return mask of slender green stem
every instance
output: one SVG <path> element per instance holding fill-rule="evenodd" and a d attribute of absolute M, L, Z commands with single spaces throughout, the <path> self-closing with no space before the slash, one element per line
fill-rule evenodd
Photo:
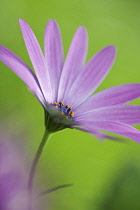
<path fill-rule="evenodd" d="M 34 157 L 30 172 L 28 181 L 28 185 L 29 199 L 29 210 L 33 209 L 32 208 L 32 196 L 33 182 L 34 178 L 37 165 L 38 162 L 41 155 L 46 142 L 48 139 L 50 134 L 46 129 L 43 137 L 37 150 L 35 157 Z"/>

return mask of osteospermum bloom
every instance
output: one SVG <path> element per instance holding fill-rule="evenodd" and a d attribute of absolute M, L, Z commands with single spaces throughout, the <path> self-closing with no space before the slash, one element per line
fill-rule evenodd
<path fill-rule="evenodd" d="M 114 46 L 108 46 L 100 51 L 85 65 L 85 62 L 87 50 L 87 34 L 84 27 L 79 27 L 75 34 L 71 44 L 65 62 L 63 56 L 63 50 L 60 32 L 57 24 L 54 20 L 50 20 L 47 25 L 45 30 L 44 49 L 44 55 L 31 28 L 24 20 L 20 19 L 19 21 L 26 47 L 34 68 L 35 74 L 32 71 L 23 61 L 12 52 L 3 46 L 0 46 L 0 60 L 15 72 L 27 85 L 30 90 L 38 99 L 44 108 L 45 112 L 46 126 L 49 132 L 54 132 L 68 127 L 80 129 L 91 133 L 100 138 L 115 138 L 101 132 L 100 130 L 111 132 L 121 135 L 134 140 L 140 143 L 140 132 L 132 126 L 140 123 L 140 105 L 126 105 L 126 103 L 140 97 L 140 83 L 120 85 L 115 87 L 109 88 L 97 93 L 91 95 L 97 88 L 109 72 L 114 62 L 116 51 Z"/>

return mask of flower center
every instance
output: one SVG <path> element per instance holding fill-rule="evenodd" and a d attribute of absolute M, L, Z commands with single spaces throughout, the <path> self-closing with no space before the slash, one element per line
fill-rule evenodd
<path fill-rule="evenodd" d="M 63 105 L 65 104 L 61 101 L 58 102 L 60 103 L 55 102 L 53 103 L 54 107 L 60 111 L 62 115 L 63 115 L 68 119 L 70 119 L 74 117 L 74 111 L 72 111 L 72 107 L 71 107 L 68 105 Z"/>

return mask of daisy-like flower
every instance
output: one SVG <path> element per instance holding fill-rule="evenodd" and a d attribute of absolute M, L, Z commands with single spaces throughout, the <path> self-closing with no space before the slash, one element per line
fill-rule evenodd
<path fill-rule="evenodd" d="M 67 128 L 76 128 L 91 133 L 101 139 L 107 138 L 114 139 L 118 138 L 103 133 L 101 130 L 121 135 L 134 140 L 140 143 L 140 131 L 131 126 L 140 124 L 140 105 L 127 105 L 124 104 L 140 97 L 140 83 L 121 85 L 104 90 L 95 94 L 91 95 L 101 83 L 111 69 L 115 59 L 116 51 L 114 46 L 108 46 L 100 51 L 85 65 L 85 62 L 87 50 L 87 34 L 84 27 L 79 27 L 75 34 L 71 44 L 65 62 L 63 56 L 63 50 L 60 32 L 57 24 L 54 20 L 50 20 L 47 25 L 45 30 L 44 49 L 44 55 L 33 32 L 29 25 L 23 20 L 19 18 L 19 21 L 26 47 L 33 66 L 35 73 L 15 54 L 3 46 L 0 46 L 0 60 L 16 73 L 27 85 L 29 89 L 37 98 L 39 100 L 45 111 L 45 122 L 46 130 L 34 158 L 31 168 L 28 183 L 28 189 L 30 201 L 29 210 L 32 210 L 32 197 L 33 179 L 35 174 L 35 170 L 46 141 L 51 133 Z"/>
<path fill-rule="evenodd" d="M 60 32 L 57 24 L 54 20 L 50 20 L 47 25 L 45 30 L 44 49 L 44 55 L 33 32 L 29 25 L 23 20 L 19 18 L 19 21 L 26 47 L 35 71 L 35 75 L 33 72 L 18 56 L 3 46 L 0 46 L 0 60 L 15 72 L 27 85 L 30 90 L 38 99 L 44 108 L 45 110 L 45 121 L 46 127 L 50 133 L 69 127 L 70 128 L 77 128 L 91 133 L 100 138 L 116 138 L 105 134 L 100 131 L 101 130 L 111 132 L 121 135 L 134 140 L 140 143 L 140 131 L 131 126 L 140 124 L 140 105 L 127 105 L 124 104 L 140 97 L 140 83 L 128 84 L 112 87 L 91 95 L 105 78 L 114 63 L 116 51 L 114 46 L 108 46 L 100 51 L 85 65 L 85 61 L 87 50 L 87 34 L 84 27 L 79 27 L 75 34 L 71 44 L 65 62 L 63 56 L 63 50 Z"/>

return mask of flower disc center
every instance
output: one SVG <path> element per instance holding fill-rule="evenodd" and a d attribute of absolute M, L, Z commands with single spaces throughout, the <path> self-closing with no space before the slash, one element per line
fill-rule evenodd
<path fill-rule="evenodd" d="M 65 106 L 64 103 L 61 101 L 58 102 L 60 103 L 54 102 L 53 104 L 55 108 L 59 110 L 61 114 L 65 116 L 67 119 L 70 119 L 75 116 L 73 115 L 75 114 L 73 110 L 72 112 L 72 107 L 71 107 L 68 105 L 66 104 Z"/>

